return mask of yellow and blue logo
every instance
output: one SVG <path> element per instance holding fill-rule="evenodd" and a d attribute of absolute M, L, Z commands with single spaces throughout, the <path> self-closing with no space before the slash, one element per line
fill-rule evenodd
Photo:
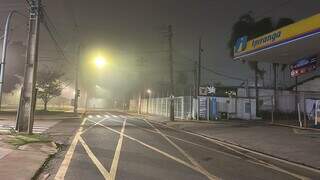
<path fill-rule="evenodd" d="M 247 36 L 243 36 L 243 37 L 237 39 L 237 40 L 234 47 L 234 52 L 235 54 L 241 52 L 245 50 L 247 46 L 248 38 Z"/>

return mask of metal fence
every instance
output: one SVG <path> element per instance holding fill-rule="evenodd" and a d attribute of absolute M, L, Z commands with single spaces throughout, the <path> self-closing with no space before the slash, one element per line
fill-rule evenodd
<path fill-rule="evenodd" d="M 204 101 L 205 108 L 206 108 L 204 113 L 203 109 L 200 105 L 201 113 L 205 114 L 204 118 L 202 117 L 198 119 L 206 120 L 213 120 L 217 118 L 225 118 L 254 119 L 256 118 L 255 107 L 255 98 L 221 97 L 200 97 L 197 99 L 190 96 L 185 96 L 183 97 L 178 97 L 174 98 L 175 118 L 184 119 L 197 119 L 197 114 L 201 114 L 198 107 L 198 100 L 202 99 L 201 100 L 202 104 Z M 149 99 L 141 99 L 139 104 L 139 99 L 134 99 L 130 100 L 129 110 L 135 112 L 139 112 L 139 107 L 141 108 L 140 112 L 144 114 L 149 114 L 162 116 L 169 117 L 170 98 L 151 98 Z M 223 114 L 227 114 L 227 116 L 222 116 Z M 214 116 L 213 113 L 217 113 Z"/>
<path fill-rule="evenodd" d="M 139 104 L 139 100 L 136 99 L 130 100 L 130 104 L 129 109 L 131 111 L 138 112 L 139 110 L 139 106 L 142 106 L 141 107 L 141 113 L 148 114 L 158 115 L 160 116 L 169 117 L 170 107 L 170 98 L 150 98 L 148 99 L 141 99 L 140 101 L 140 105 Z M 174 98 L 174 100 L 175 118 L 184 119 L 186 119 L 191 118 L 192 108 L 192 97 L 186 97 L 188 96 L 184 97 L 178 97 Z"/>
<path fill-rule="evenodd" d="M 277 92 L 276 96 L 259 96 L 259 107 L 260 111 L 259 116 L 266 120 L 271 121 L 269 122 L 280 124 L 297 126 L 304 127 L 311 127 L 315 126 L 316 122 L 316 117 L 317 109 L 316 105 L 320 100 L 320 93 L 313 93 L 299 92 L 297 93 L 292 91 L 290 92 Z"/>

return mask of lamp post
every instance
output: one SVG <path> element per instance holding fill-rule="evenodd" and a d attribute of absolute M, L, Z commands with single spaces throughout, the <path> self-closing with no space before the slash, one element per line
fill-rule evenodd
<path fill-rule="evenodd" d="M 24 17 L 26 17 L 18 12 L 19 11 L 11 10 L 8 15 L 6 20 L 5 29 L 3 37 L 1 37 L 1 39 L 3 38 L 2 54 L 1 58 L 0 69 L 0 109 L 1 111 L 2 95 L 3 89 L 4 77 L 5 67 L 7 51 L 8 43 L 9 34 L 11 19 L 14 14 L 18 14 Z"/>

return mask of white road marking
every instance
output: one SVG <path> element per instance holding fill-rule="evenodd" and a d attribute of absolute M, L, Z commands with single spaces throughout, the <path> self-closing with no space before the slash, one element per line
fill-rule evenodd
<path fill-rule="evenodd" d="M 81 126 L 78 130 L 67 152 L 62 163 L 61 164 L 55 177 L 55 180 L 63 180 L 67 171 L 69 166 L 77 144 L 81 133 L 83 129 L 83 127 L 82 127 L 85 123 L 87 119 L 88 118 L 84 118 L 81 124 Z"/>
<path fill-rule="evenodd" d="M 108 115 L 107 115 L 103 115 L 107 118 L 111 117 Z"/>
<path fill-rule="evenodd" d="M 105 120 L 107 119 L 103 119 L 99 121 L 94 123 L 94 124 L 87 128 L 82 131 L 81 134 L 83 134 L 87 131 L 95 126 L 99 123 L 100 123 Z"/>
<path fill-rule="evenodd" d="M 174 156 L 167 153 L 157 148 L 147 144 L 137 139 L 123 133 L 123 136 L 142 145 L 146 147 L 163 155 L 171 159 L 196 171 L 204 175 L 202 171 L 198 168 L 191 165 L 183 160 L 179 159 L 181 158 L 174 157 Z M 118 131 L 112 128 L 111 128 L 99 123 L 98 125 L 99 125 L 111 131 L 120 135 L 122 133 Z"/>
<path fill-rule="evenodd" d="M 267 157 L 269 156 L 265 155 L 264 155 L 261 153 L 256 152 L 230 144 L 222 142 L 197 134 L 183 130 L 178 130 L 168 126 L 161 124 L 159 124 L 159 125 L 172 129 L 199 137 L 203 138 L 210 141 L 220 145 L 228 149 L 238 153 L 244 156 L 255 160 L 258 163 L 254 163 L 283 173 L 290 175 L 299 179 L 307 180 L 310 179 L 310 178 L 296 174 L 281 168 L 274 165 L 266 162 L 262 160 L 256 158 L 247 154 L 237 150 L 235 149 L 239 149 L 244 150 L 249 152 Z M 272 159 L 279 160 L 281 160 L 273 157 Z M 281 162 L 285 162 L 284 160 Z M 269 159 L 271 157 L 270 155 Z M 292 164 L 294 165 L 293 162 Z"/>
<path fill-rule="evenodd" d="M 88 155 L 92 161 L 96 166 L 100 172 L 106 180 L 110 180 L 110 174 L 104 167 L 96 157 L 85 142 L 82 138 L 83 137 L 79 136 L 79 142 L 81 143 L 85 150 Z"/>
<path fill-rule="evenodd" d="M 201 170 L 203 174 L 207 176 L 207 178 L 211 180 L 218 179 L 218 177 L 210 173 L 204 168 L 194 159 L 180 147 L 172 141 L 157 128 L 149 122 L 147 120 L 143 119 L 143 120 L 153 128 L 155 129 L 158 134 L 159 134 L 173 146 L 182 154 L 195 166 L 199 168 L 199 170 Z"/>
<path fill-rule="evenodd" d="M 96 115 L 97 118 L 101 118 L 101 115 Z"/>
<path fill-rule="evenodd" d="M 93 118 L 93 116 L 91 115 L 89 115 L 88 118 Z"/>
<path fill-rule="evenodd" d="M 125 128 L 126 123 L 126 119 L 124 119 L 120 135 L 116 149 L 112 163 L 110 171 L 111 180 L 115 180 L 118 164 L 120 156 L 121 149 L 123 141 L 123 136 Z"/>

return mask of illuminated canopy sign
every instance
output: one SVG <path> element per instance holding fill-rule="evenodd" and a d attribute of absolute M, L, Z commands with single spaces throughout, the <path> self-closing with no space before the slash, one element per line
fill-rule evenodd
<path fill-rule="evenodd" d="M 279 29 L 264 35 L 248 41 L 246 37 L 242 37 L 237 40 L 234 46 L 234 59 L 242 59 L 249 56 L 274 48 L 282 46 L 302 39 L 307 38 L 320 33 L 320 14 L 318 14 L 313 16 L 297 22 Z"/>

